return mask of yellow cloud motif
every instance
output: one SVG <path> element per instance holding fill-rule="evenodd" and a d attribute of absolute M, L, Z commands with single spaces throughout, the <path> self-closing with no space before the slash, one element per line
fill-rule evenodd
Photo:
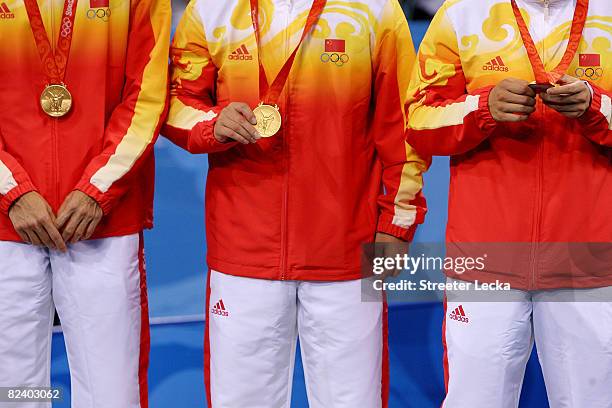
<path fill-rule="evenodd" d="M 312 38 L 323 39 L 335 37 L 346 39 L 350 44 L 362 44 L 364 38 L 369 36 L 369 27 L 376 23 L 376 19 L 368 5 L 364 3 L 353 3 L 349 5 L 343 1 L 332 1 L 327 3 L 324 14 L 320 18 L 316 27 L 312 34 Z M 310 10 L 307 10 L 302 13 L 288 26 L 286 30 L 278 34 L 263 46 L 264 49 L 275 49 L 283 46 L 286 42 L 286 36 L 300 35 L 304 28 L 304 23 Z M 332 14 L 341 14 L 345 16 L 350 17 L 349 21 L 340 22 L 333 30 L 330 22 Z"/>
<path fill-rule="evenodd" d="M 222 39 L 222 38 L 225 34 L 227 30 L 227 27 L 223 26 L 224 27 L 218 27 L 213 30 L 213 35 L 215 39 Z"/>
<path fill-rule="evenodd" d="M 471 35 L 466 35 L 461 38 L 461 44 L 463 48 L 463 52 L 465 53 L 465 57 L 468 59 L 472 57 L 477 54 L 477 48 L 479 44 L 480 40 L 477 34 L 473 34 Z"/>
<path fill-rule="evenodd" d="M 483 22 L 482 29 L 484 35 L 489 39 L 493 41 L 500 42 L 506 40 L 510 34 L 508 30 L 503 27 L 505 25 L 515 26 L 516 22 L 510 2 L 505 3 L 498 3 L 492 6 L 489 11 L 489 17 Z M 525 12 L 524 14 L 526 23 L 529 24 L 530 17 Z M 513 40 L 517 39 L 518 35 L 515 33 Z"/>
<path fill-rule="evenodd" d="M 608 38 L 601 36 L 603 37 L 598 37 L 593 40 L 592 46 L 595 51 L 601 54 L 604 54 L 612 52 L 612 46 L 611 42 Z"/>
<path fill-rule="evenodd" d="M 475 58 L 488 60 L 502 53 L 508 58 L 523 50 L 523 44 L 510 3 L 497 3 L 490 7 L 487 18 L 483 22 L 481 27 L 482 33 L 474 32 L 463 36 L 459 39 L 460 43 L 460 48 L 463 60 L 468 61 Z M 526 22 L 531 18 L 524 12 Z"/>

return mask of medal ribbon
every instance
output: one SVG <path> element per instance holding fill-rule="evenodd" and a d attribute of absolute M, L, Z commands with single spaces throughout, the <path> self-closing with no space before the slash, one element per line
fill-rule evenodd
<path fill-rule="evenodd" d="M 250 0 L 251 8 L 251 15 L 258 48 L 259 62 L 259 88 L 261 101 L 266 104 L 276 105 L 289 76 L 290 72 L 298 51 L 305 38 L 310 32 L 320 17 L 326 4 L 326 0 L 315 0 L 308 15 L 305 27 L 299 42 L 294 50 L 279 72 L 272 84 L 270 85 L 267 79 L 260 55 L 261 49 L 261 40 L 259 26 L 259 13 L 258 0 Z"/>
<path fill-rule="evenodd" d="M 589 0 L 577 0 L 576 6 L 574 14 L 567 48 L 558 66 L 551 72 L 547 72 L 533 40 L 529 32 L 529 29 L 523 17 L 515 0 L 511 0 L 513 10 L 520 33 L 533 69 L 535 75 L 536 83 L 541 84 L 555 84 L 564 75 L 572 61 L 578 48 L 580 43 L 588 12 Z"/>
<path fill-rule="evenodd" d="M 46 32 L 37 0 L 24 0 L 25 5 L 30 22 L 30 24 L 45 73 L 50 84 L 63 84 L 65 77 L 68 58 L 72 42 L 75 18 L 78 0 L 65 0 L 61 24 L 61 29 L 55 54 L 50 41 Z"/>

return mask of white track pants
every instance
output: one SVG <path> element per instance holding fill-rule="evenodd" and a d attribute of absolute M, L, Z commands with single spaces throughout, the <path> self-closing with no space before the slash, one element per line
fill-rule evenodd
<path fill-rule="evenodd" d="M 386 406 L 387 395 L 386 350 L 386 311 L 382 302 L 361 302 L 361 281 L 333 282 L 303 282 L 254 279 L 233 276 L 212 271 L 209 278 L 205 373 L 210 408 L 289 408 L 297 337 L 299 336 L 310 408 L 378 408 Z"/>
<path fill-rule="evenodd" d="M 445 369 L 447 377 L 447 396 L 442 408 L 514 408 L 518 406 L 526 364 L 536 341 L 551 408 L 612 408 L 612 302 L 586 300 L 591 295 L 601 299 L 610 299 L 611 288 L 580 290 L 581 300 L 567 301 L 568 291 L 525 292 L 517 290 L 505 295 L 505 301 L 487 302 L 461 302 L 461 294 L 453 301 L 447 300 L 445 323 Z"/>
<path fill-rule="evenodd" d="M 50 348 L 54 303 L 60 316 L 67 348 L 71 377 L 72 408 L 146 408 L 146 375 L 149 347 L 148 313 L 142 243 L 138 234 L 77 243 L 70 246 L 66 254 L 20 243 L 0 242 L 0 387 L 34 386 L 50 386 Z M 48 408 L 50 403 L 0 403 L 0 408 Z"/>

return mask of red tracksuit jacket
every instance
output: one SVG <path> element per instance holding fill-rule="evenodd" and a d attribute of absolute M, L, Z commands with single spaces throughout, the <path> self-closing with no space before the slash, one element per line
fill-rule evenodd
<path fill-rule="evenodd" d="M 154 177 L 153 145 L 165 115 L 167 91 L 167 66 L 171 19 L 170 0 L 80 0 L 76 12 L 74 34 L 65 81 L 75 99 L 72 111 L 63 118 L 52 119 L 43 112 L 39 104 L 39 97 L 47 81 L 36 46 L 23 0 L 2 3 L 5 16 L 0 20 L 0 161 L 0 240 L 20 240 L 7 215 L 13 202 L 27 192 L 38 191 L 56 212 L 71 191 L 80 190 L 97 200 L 105 214 L 93 238 L 131 234 L 151 226 Z M 57 45 L 64 0 L 38 0 L 39 6 L 47 33 L 53 46 Z"/>
<path fill-rule="evenodd" d="M 236 1 L 231 8 L 225 2 L 202 0 L 190 4 L 176 33 L 172 53 L 173 64 L 170 114 L 164 134 L 177 144 L 194 153 L 209 153 L 206 204 L 208 262 L 210 267 L 224 273 L 258 278 L 304 280 L 343 280 L 360 278 L 361 243 L 372 242 L 377 230 L 409 241 L 425 213 L 425 202 L 421 194 L 423 163 L 403 140 L 406 114 L 403 110 L 414 53 L 407 23 L 397 0 L 379 0 L 359 4 L 349 1 L 329 2 L 311 35 L 301 47 L 279 104 L 284 123 L 280 133 L 253 145 L 219 144 L 213 136 L 214 123 L 221 109 L 230 102 L 245 102 L 254 108 L 258 103 L 258 55 L 248 0 Z M 261 13 L 269 23 L 262 24 L 262 60 L 270 83 L 293 50 L 304 27 L 311 1 L 260 2 Z M 332 33 L 328 27 L 346 27 Z"/>
<path fill-rule="evenodd" d="M 450 275 L 458 279 L 509 282 L 514 288 L 525 289 L 582 288 L 612 285 L 612 108 L 611 104 L 612 88 L 612 11 L 609 0 L 591 0 L 582 40 L 567 74 L 589 82 L 594 90 L 592 105 L 580 119 L 568 119 L 538 100 L 536 112 L 526 121 L 518 123 L 498 123 L 492 118 L 488 105 L 489 92 L 502 79 L 512 77 L 534 82 L 534 74 L 520 36 L 509 0 L 457 0 L 446 2 L 436 15 L 420 48 L 410 90 L 408 142 L 423 156 L 451 155 L 451 169 L 447 238 L 452 255 L 468 254 L 482 256 L 487 251 L 496 253 L 498 261 L 487 260 L 485 270 Z M 547 3 L 527 0 L 517 0 L 547 70 L 557 66 L 566 49 L 574 8 L 570 0 L 551 0 Z"/>

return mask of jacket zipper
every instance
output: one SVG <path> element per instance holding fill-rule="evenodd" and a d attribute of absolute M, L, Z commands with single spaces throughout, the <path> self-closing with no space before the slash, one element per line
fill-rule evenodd
<path fill-rule="evenodd" d="M 538 272 L 538 254 L 540 239 L 542 212 L 543 214 L 544 174 L 543 176 L 544 147 L 545 139 L 542 133 L 543 127 L 539 126 L 538 156 L 537 160 L 536 195 L 535 213 L 532 240 L 531 273 L 531 277 L 529 285 L 531 289 L 536 289 L 537 276 Z M 545 121 L 547 108 L 540 98 L 536 101 L 541 110 L 541 117 L 538 123 L 542 124 Z M 548 25 L 550 15 L 549 0 L 544 0 L 544 16 L 546 25 Z M 541 54 L 542 61 L 546 62 L 546 48 L 544 36 L 543 35 Z"/>
<path fill-rule="evenodd" d="M 54 197 L 52 205 L 60 206 L 59 199 L 60 195 L 58 177 L 59 168 L 58 155 L 58 139 L 57 135 L 58 131 L 58 119 L 54 118 L 51 118 L 52 124 L 52 167 L 51 178 Z M 55 28 L 55 3 L 53 0 L 50 5 L 51 11 L 51 18 L 50 41 L 53 53 L 57 52 L 56 51 Z"/>
<path fill-rule="evenodd" d="M 543 170 L 544 148 L 544 138 L 540 133 L 540 137 L 538 149 L 538 155 L 536 189 L 536 198 L 534 224 L 533 230 L 532 245 L 531 270 L 531 281 L 529 285 L 531 289 L 536 289 L 537 274 L 538 268 L 538 255 L 540 235 L 541 228 L 540 227 L 543 209 Z M 540 121 L 544 121 L 546 107 L 540 100 L 539 103 L 542 113 Z"/>
<path fill-rule="evenodd" d="M 286 280 L 288 249 L 288 234 L 287 230 L 288 214 L 289 160 L 289 154 L 288 139 L 289 135 L 288 128 L 288 119 L 289 115 L 286 114 L 289 104 L 289 88 L 290 84 L 288 79 L 286 84 L 285 95 L 285 104 L 283 108 L 285 115 L 283 119 L 282 145 L 283 163 L 284 171 L 282 208 L 281 223 L 281 250 L 280 273 L 280 280 Z M 288 57 L 290 46 L 289 42 L 290 38 L 286 29 L 284 32 L 285 52 L 285 56 Z M 292 9 L 292 2 L 288 7 L 286 18 L 287 28 L 290 24 Z"/>

